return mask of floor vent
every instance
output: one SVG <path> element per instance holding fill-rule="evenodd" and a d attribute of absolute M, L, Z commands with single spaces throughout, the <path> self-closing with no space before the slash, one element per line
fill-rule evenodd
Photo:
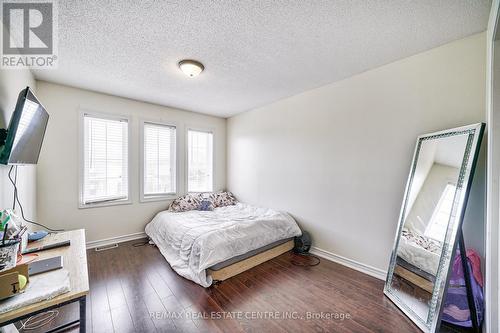
<path fill-rule="evenodd" d="M 118 244 L 116 243 L 114 244 L 113 244 L 105 246 L 100 247 L 96 247 L 95 250 L 97 252 L 113 249 L 118 247 Z"/>

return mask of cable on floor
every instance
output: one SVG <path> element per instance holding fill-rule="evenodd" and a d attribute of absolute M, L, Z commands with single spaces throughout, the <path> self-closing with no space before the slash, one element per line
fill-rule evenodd
<path fill-rule="evenodd" d="M 157 245 L 149 238 L 148 237 L 145 241 L 141 242 L 138 242 L 131 245 L 134 247 L 140 247 L 148 245 L 150 245 L 154 247 Z"/>
<path fill-rule="evenodd" d="M 149 244 L 149 240 L 148 240 L 144 242 L 140 242 L 132 244 L 133 247 L 140 247 L 145 246 Z"/>
<path fill-rule="evenodd" d="M 296 266 L 307 267 L 311 267 L 319 265 L 321 261 L 322 260 L 318 257 L 309 253 L 294 253 L 295 256 L 308 257 L 315 259 L 314 262 L 310 263 L 301 263 L 292 259 L 291 262 L 292 264 Z"/>

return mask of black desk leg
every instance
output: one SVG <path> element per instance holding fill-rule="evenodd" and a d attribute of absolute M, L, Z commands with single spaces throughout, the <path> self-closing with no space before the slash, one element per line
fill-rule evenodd
<path fill-rule="evenodd" d="M 80 314 L 79 323 L 79 329 L 80 333 L 85 333 L 86 331 L 86 296 L 83 297 L 79 299 L 79 309 Z"/>

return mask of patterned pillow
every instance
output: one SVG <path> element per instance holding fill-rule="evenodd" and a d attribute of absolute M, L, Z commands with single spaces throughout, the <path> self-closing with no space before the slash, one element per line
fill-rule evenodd
<path fill-rule="evenodd" d="M 198 210 L 203 211 L 211 211 L 214 209 L 214 205 L 211 199 L 208 198 L 204 198 L 200 203 Z"/>
<path fill-rule="evenodd" d="M 199 194 L 187 194 L 185 195 L 180 197 L 174 200 L 169 207 L 169 211 L 178 212 L 183 212 L 192 210 L 196 210 L 198 209 L 200 205 L 201 199 Z"/>
<path fill-rule="evenodd" d="M 433 253 L 440 254 L 442 249 L 442 243 L 419 233 L 405 228 L 402 231 L 402 236 L 411 242 Z"/>
<path fill-rule="evenodd" d="M 238 202 L 232 193 L 230 192 L 224 191 L 226 192 L 220 192 L 211 194 L 211 198 L 214 204 L 214 207 L 221 207 L 233 205 L 237 204 Z"/>

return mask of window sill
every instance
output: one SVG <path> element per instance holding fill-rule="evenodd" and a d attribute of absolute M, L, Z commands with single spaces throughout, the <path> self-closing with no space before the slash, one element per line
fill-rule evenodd
<path fill-rule="evenodd" d="M 213 193 L 216 191 L 210 190 L 205 190 L 203 191 L 189 191 L 186 193 L 191 194 L 200 194 L 209 193 Z"/>
<path fill-rule="evenodd" d="M 106 202 L 98 203 L 91 203 L 87 204 L 79 203 L 79 209 L 84 209 L 95 208 L 112 206 L 123 205 L 127 205 L 132 204 L 132 202 L 129 198 L 128 200 L 123 200 Z"/>
<path fill-rule="evenodd" d="M 168 194 L 164 195 L 158 196 L 145 197 L 141 197 L 140 200 L 141 203 L 156 202 L 164 201 L 168 201 L 176 199 L 178 196 L 178 194 Z"/>

